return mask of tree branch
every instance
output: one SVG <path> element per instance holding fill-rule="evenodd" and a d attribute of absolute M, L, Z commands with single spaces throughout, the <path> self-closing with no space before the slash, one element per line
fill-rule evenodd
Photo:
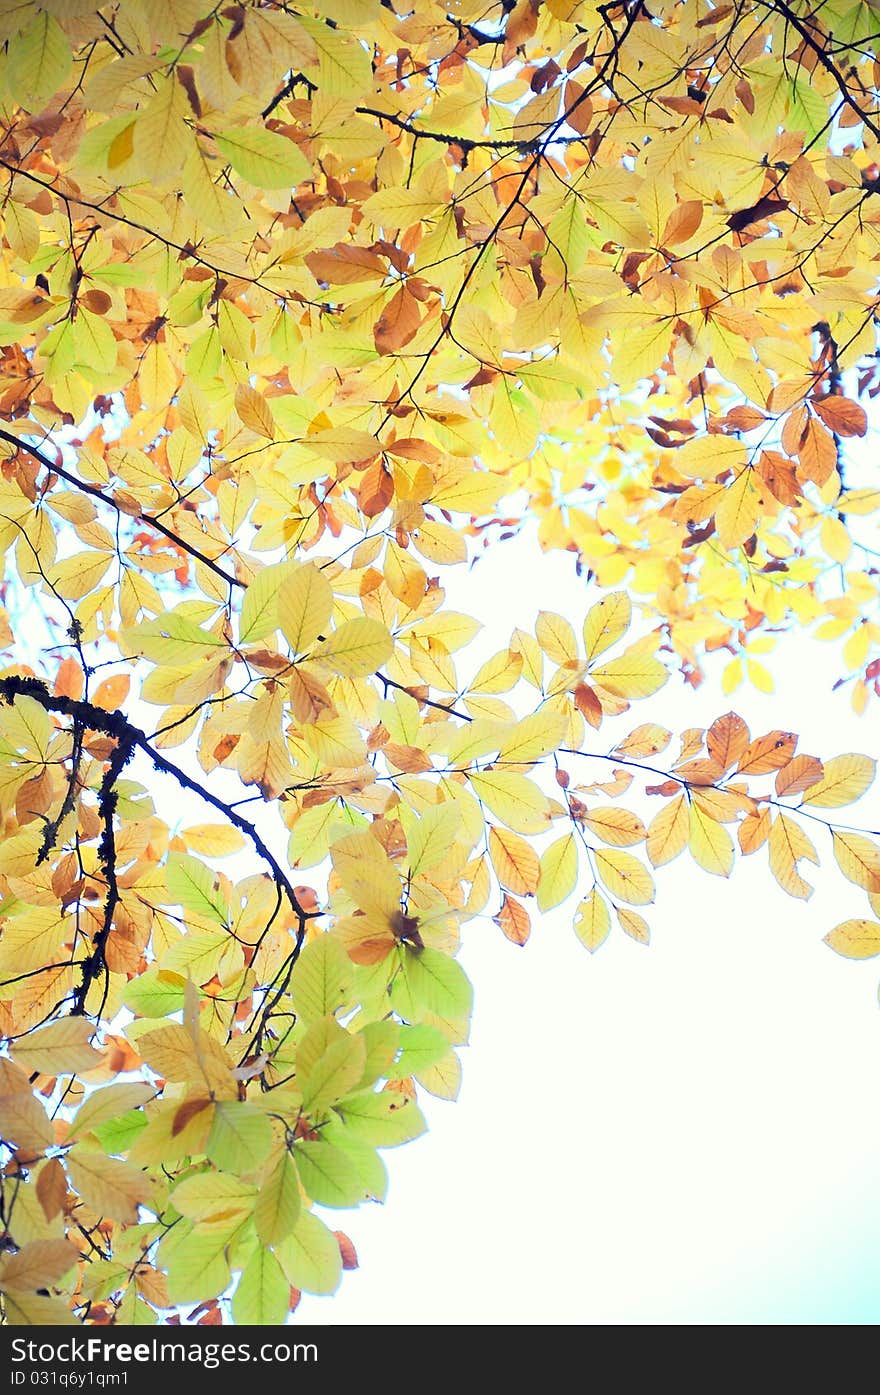
<path fill-rule="evenodd" d="M 810 30 L 798 17 L 791 8 L 780 0 L 762 0 L 766 8 L 782 17 L 800 36 L 805 45 L 815 54 L 820 64 L 830 74 L 839 90 L 842 100 L 864 123 L 876 138 L 880 141 L 880 126 L 869 117 L 855 100 L 840 69 L 831 59 L 821 44 L 817 42 Z"/>
<path fill-rule="evenodd" d="M 55 463 L 40 450 L 23 439 L 0 427 L 0 439 L 28 453 L 47 470 L 56 474 L 77 489 L 115 510 L 119 515 L 134 516 L 138 522 L 153 528 L 195 559 L 201 562 L 229 585 L 244 588 L 244 583 L 194 546 L 186 541 L 152 515 L 144 513 L 128 515 L 112 496 L 108 496 L 99 488 L 82 479 L 61 465 Z"/>
<path fill-rule="evenodd" d="M 246 836 L 260 857 L 269 867 L 276 885 L 282 890 L 303 930 L 307 920 L 316 918 L 320 912 L 305 910 L 290 880 L 254 825 L 234 808 L 188 774 L 154 747 L 144 731 L 128 721 L 122 712 L 109 712 L 89 702 L 51 693 L 45 683 L 38 678 L 12 675 L 0 679 L 0 697 L 10 705 L 17 696 L 27 696 L 38 702 L 46 711 L 58 713 L 113 738 L 118 744 L 102 783 L 99 801 L 104 824 L 103 849 L 114 852 L 113 839 L 106 836 L 113 785 L 121 770 L 136 749 L 148 756 L 156 769 L 172 777 L 180 787 L 197 795 L 220 813 Z M 107 907 L 105 903 L 105 927 L 107 927 Z"/>

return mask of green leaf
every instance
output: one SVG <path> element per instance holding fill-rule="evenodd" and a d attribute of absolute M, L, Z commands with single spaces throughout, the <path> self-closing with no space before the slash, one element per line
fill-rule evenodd
<path fill-rule="evenodd" d="M 284 562 L 265 567 L 255 575 L 248 586 L 241 608 L 239 637 L 241 645 L 252 644 L 279 628 L 278 603 L 279 590 L 283 579 L 296 569 L 296 564 Z"/>
<path fill-rule="evenodd" d="M 113 1154 L 126 1152 L 149 1122 L 146 1115 L 141 1109 L 133 1109 L 117 1117 L 99 1125 L 92 1130 L 93 1134 L 106 1153 Z"/>
<path fill-rule="evenodd" d="M 363 1074 L 366 1057 L 365 1042 L 361 1036 L 345 1032 L 343 1036 L 332 1042 L 301 1082 L 304 1111 L 308 1114 L 324 1109 L 334 1104 L 359 1083 Z"/>
<path fill-rule="evenodd" d="M 347 1004 L 352 993 L 354 973 L 352 965 L 341 943 L 331 935 L 323 934 L 306 946 L 295 967 L 291 982 L 291 994 L 297 1015 L 305 1022 L 312 1022 L 334 1013 Z"/>
<path fill-rule="evenodd" d="M 310 164 L 297 145 L 290 139 L 261 127 L 235 127 L 214 133 L 214 139 L 221 152 L 239 175 L 257 187 L 268 189 L 293 187 L 303 180 L 311 177 L 312 171 Z"/>
<path fill-rule="evenodd" d="M 175 1208 L 193 1221 L 212 1221 L 229 1218 L 237 1212 L 247 1216 L 253 1209 L 257 1190 L 254 1185 L 242 1182 L 239 1178 L 228 1174 L 205 1171 L 186 1178 L 173 1189 L 170 1199 Z"/>
<path fill-rule="evenodd" d="M 355 1206 L 366 1199 L 366 1189 L 354 1161 L 343 1149 L 321 1139 L 299 1141 L 294 1150 L 295 1159 L 302 1183 L 309 1197 L 318 1204 L 333 1208 L 341 1208 Z"/>
<path fill-rule="evenodd" d="M 366 1091 L 348 1096 L 339 1106 L 338 1112 L 347 1127 L 358 1140 L 376 1147 L 391 1147 L 407 1142 L 421 1135 L 427 1128 L 423 1115 L 414 1099 L 398 1090 L 389 1090 L 380 1092 Z"/>
<path fill-rule="evenodd" d="M 305 1292 L 321 1295 L 333 1294 L 339 1285 L 342 1269 L 339 1245 L 333 1233 L 311 1211 L 305 1211 L 301 1215 L 293 1232 L 276 1249 L 277 1258 L 289 1283 Z"/>
<path fill-rule="evenodd" d="M 385 1201 L 388 1187 L 388 1174 L 384 1163 L 376 1148 L 357 1139 L 338 1118 L 331 1117 L 322 1131 L 322 1138 L 344 1149 L 347 1156 L 356 1168 L 363 1188 L 362 1195 L 367 1199 L 381 1203 Z"/>
<path fill-rule="evenodd" d="M 288 1151 L 284 1148 L 271 1171 L 261 1184 L 254 1209 L 254 1218 L 259 1239 L 266 1245 L 275 1245 L 289 1235 L 296 1225 L 301 1209 L 300 1191 L 295 1165 Z"/>
<path fill-rule="evenodd" d="M 227 1223 L 196 1227 L 192 1221 L 181 1222 L 171 1230 L 159 1247 L 159 1264 L 167 1266 L 169 1299 L 175 1304 L 202 1302 L 221 1295 L 229 1284 L 231 1276 L 227 1254 L 230 1242 L 242 1223 L 238 1217 Z"/>
<path fill-rule="evenodd" d="M 269 1119 L 253 1106 L 245 1102 L 223 1101 L 215 1104 L 213 1124 L 205 1147 L 206 1154 L 219 1169 L 240 1176 L 255 1172 L 265 1160 L 272 1144 L 272 1128 Z"/>
<path fill-rule="evenodd" d="M 472 1007 L 472 987 L 463 970 L 457 962 L 441 951 L 425 948 L 406 951 L 404 964 L 407 981 L 413 999 L 423 1007 L 442 1016 L 457 1017 L 470 1015 Z"/>
<path fill-rule="evenodd" d="M 123 1005 L 138 1017 L 163 1018 L 182 1010 L 185 978 L 152 965 L 127 985 L 123 998 Z"/>
<path fill-rule="evenodd" d="M 224 927 L 228 922 L 228 911 L 223 895 L 215 884 L 215 874 L 204 864 L 189 854 L 171 853 L 166 861 L 165 874 L 169 895 L 176 904 L 180 904 L 182 908 Z"/>
<path fill-rule="evenodd" d="M 415 1025 L 400 1027 L 401 1054 L 395 1066 L 392 1078 L 400 1079 L 426 1069 L 442 1059 L 449 1051 L 449 1043 L 443 1033 L 436 1028 L 428 1025 Z"/>
<path fill-rule="evenodd" d="M 381 1078 L 394 1078 L 393 1062 L 400 1043 L 401 1028 L 396 1022 L 388 1021 L 369 1022 L 360 1034 L 364 1040 L 366 1052 L 363 1073 L 357 1084 L 357 1089 L 365 1089 Z"/>
<path fill-rule="evenodd" d="M 260 1248 L 255 1251 L 242 1271 L 232 1302 L 232 1314 L 235 1323 L 241 1325 L 282 1325 L 288 1313 L 290 1304 L 290 1285 L 277 1260 L 270 1250 Z"/>

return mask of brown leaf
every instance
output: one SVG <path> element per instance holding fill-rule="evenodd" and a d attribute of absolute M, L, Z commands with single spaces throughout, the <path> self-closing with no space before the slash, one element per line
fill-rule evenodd
<path fill-rule="evenodd" d="M 589 724 L 594 728 L 598 728 L 601 724 L 603 713 L 602 706 L 594 690 L 584 683 L 580 683 L 575 688 L 573 694 L 576 706 Z"/>
<path fill-rule="evenodd" d="M 374 252 L 366 248 L 342 243 L 338 243 L 333 247 L 310 253 L 305 258 L 306 264 L 317 281 L 330 285 L 353 284 L 369 280 L 383 279 L 387 271 L 386 262 Z"/>
<path fill-rule="evenodd" d="M 36 1194 L 48 1222 L 63 1210 L 67 1197 L 67 1178 L 59 1158 L 53 1158 L 48 1160 L 40 1170 L 36 1185 Z"/>
<path fill-rule="evenodd" d="M 837 395 L 831 395 L 826 397 L 812 399 L 811 405 L 830 429 L 838 436 L 864 436 L 867 429 L 867 413 L 859 404 L 845 397 Z"/>
<path fill-rule="evenodd" d="M 792 461 L 777 451 L 762 451 L 759 459 L 757 469 L 763 481 L 775 499 L 780 503 L 787 506 L 796 503 L 801 496 L 801 491 L 797 478 L 795 467 Z"/>
<path fill-rule="evenodd" d="M 769 196 L 765 196 L 749 207 L 735 212 L 727 219 L 727 226 L 734 232 L 741 231 L 747 227 L 788 209 L 787 201 Z"/>
<path fill-rule="evenodd" d="M 745 856 L 758 850 L 767 840 L 772 822 L 771 810 L 765 806 L 765 808 L 748 813 L 739 826 L 737 831 L 741 850 Z"/>
<path fill-rule="evenodd" d="M 406 345 L 417 334 L 421 321 L 418 302 L 404 284 L 389 300 L 374 327 L 374 340 L 377 351 L 381 354 L 393 353 Z"/>
<path fill-rule="evenodd" d="M 834 438 L 826 428 L 815 418 L 811 418 L 807 424 L 798 450 L 799 476 L 815 483 L 821 486 L 829 479 L 837 464 L 837 452 Z"/>
<path fill-rule="evenodd" d="M 346 1270 L 358 1269 L 358 1259 L 355 1247 L 350 1238 L 343 1231 L 335 1231 L 334 1234 L 338 1244 L 342 1261 L 342 1267 Z"/>
<path fill-rule="evenodd" d="M 377 459 L 364 472 L 358 492 L 358 504 L 362 513 L 369 518 L 375 518 L 388 507 L 394 495 L 394 483 L 391 475 L 383 460 Z"/>

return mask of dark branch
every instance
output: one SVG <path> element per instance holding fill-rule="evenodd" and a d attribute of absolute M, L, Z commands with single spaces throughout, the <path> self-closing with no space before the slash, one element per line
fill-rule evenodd
<path fill-rule="evenodd" d="M 116 851 L 114 822 L 118 801 L 116 782 L 122 770 L 132 756 L 133 746 L 130 739 L 119 739 L 103 776 L 99 792 L 98 807 L 103 826 L 102 834 L 98 847 L 98 861 L 107 883 L 107 888 L 101 927 L 94 937 L 92 951 L 82 965 L 81 983 L 76 991 L 71 1015 L 84 1015 L 87 996 L 92 982 L 106 972 L 106 948 L 120 896 L 116 870 Z"/>
<path fill-rule="evenodd" d="M 825 49 L 816 39 L 808 27 L 802 22 L 791 8 L 780 0 L 765 0 L 766 8 L 780 15 L 800 36 L 803 42 L 816 56 L 819 63 L 830 74 L 836 85 L 843 101 L 869 129 L 876 139 L 880 140 L 880 128 L 854 99 L 841 70 L 831 59 Z"/>
<path fill-rule="evenodd" d="M 47 470 L 56 474 L 80 491 L 111 507 L 120 515 L 126 513 L 116 501 L 101 490 L 53 461 L 39 449 L 16 435 L 0 427 L 0 439 L 28 453 Z M 231 586 L 244 587 L 244 583 L 221 567 L 216 562 L 151 515 L 139 512 L 135 517 L 137 521 L 153 528 L 195 559 L 202 563 Z"/>
<path fill-rule="evenodd" d="M 315 918 L 319 913 L 305 909 L 288 877 L 254 825 L 216 795 L 157 750 L 143 730 L 130 723 L 121 711 L 109 712 L 87 701 L 51 693 L 45 683 L 38 678 L 13 675 L 0 679 L 0 698 L 10 704 L 19 696 L 27 696 L 38 702 L 46 711 L 58 713 L 114 739 L 117 745 L 101 785 L 99 805 L 104 827 L 99 854 L 104 867 L 105 856 L 113 856 L 112 818 L 115 808 L 114 783 L 121 770 L 135 750 L 140 750 L 148 757 L 156 769 L 172 777 L 180 787 L 197 795 L 220 813 L 246 836 L 260 857 L 269 866 L 274 881 L 286 897 L 303 931 L 307 920 Z M 118 895 L 108 874 L 108 897 L 105 903 L 104 922 L 94 947 L 102 954 Z"/>

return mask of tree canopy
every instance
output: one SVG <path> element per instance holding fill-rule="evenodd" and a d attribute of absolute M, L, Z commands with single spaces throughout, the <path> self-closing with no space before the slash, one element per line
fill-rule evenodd
<path fill-rule="evenodd" d="M 385 1150 L 423 1132 L 418 1091 L 454 1098 L 471 1008 L 471 987 L 456 958 L 462 926 L 481 916 L 523 946 L 535 917 L 571 898 L 574 931 L 590 952 L 618 933 L 646 944 L 655 870 L 682 853 L 715 877 L 757 854 L 791 897 L 811 895 L 801 864 L 836 863 L 848 918 L 823 930 L 832 949 L 856 959 L 880 953 L 880 850 L 875 836 L 834 813 L 869 789 L 876 765 L 866 754 L 801 751 L 792 730 L 751 731 L 740 713 L 714 714 L 674 738 L 650 701 L 667 681 L 698 686 L 711 667 L 729 694 L 772 690 L 771 655 L 784 631 L 805 629 L 832 646 L 822 667 L 861 711 L 880 691 L 876 465 L 855 447 L 880 384 L 875 344 L 880 242 L 880 13 L 869 1 L 327 0 L 323 3 L 24 0 L 1 9 L 0 541 L 7 567 L 0 612 L 0 1034 L 4 1315 L 10 1323 L 216 1321 L 282 1322 L 302 1291 L 329 1295 L 356 1260 L 353 1242 L 314 1212 L 386 1196 Z M 477 621 L 445 603 L 444 572 L 535 524 L 541 547 L 571 553 L 571 612 L 521 618 L 498 653 L 472 660 Z"/>

